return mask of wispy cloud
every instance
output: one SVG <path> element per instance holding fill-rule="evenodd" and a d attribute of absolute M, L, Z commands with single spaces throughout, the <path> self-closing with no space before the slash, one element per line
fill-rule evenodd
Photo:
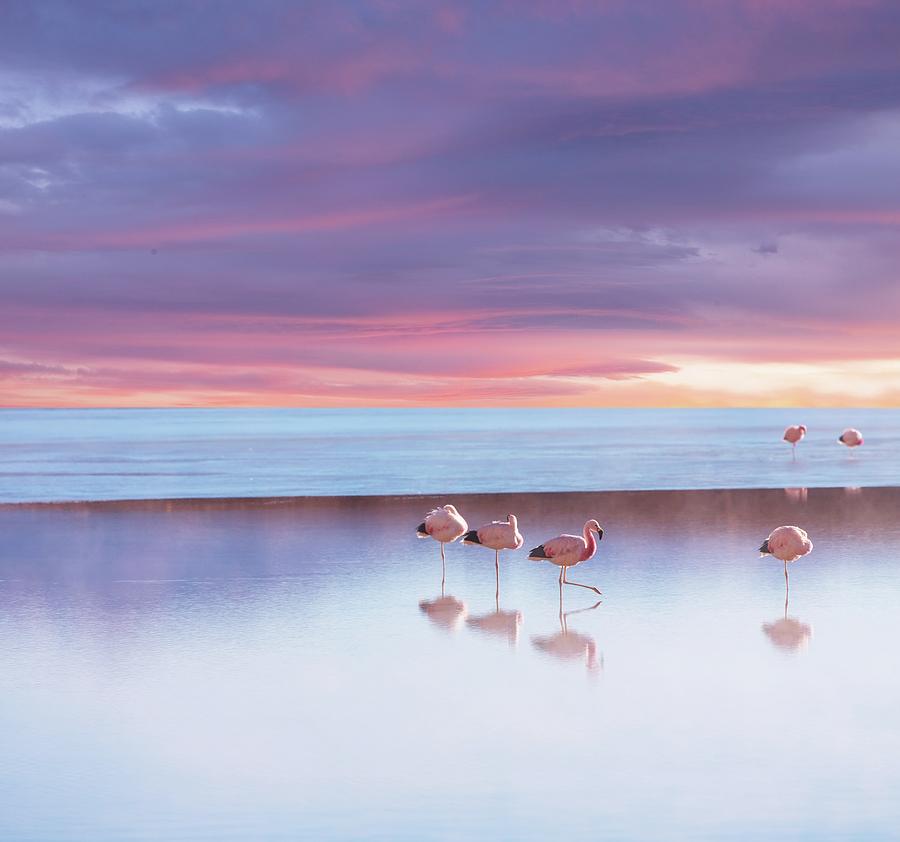
<path fill-rule="evenodd" d="M 272 0 L 215 3 L 10 0 L 0 37 L 0 404 L 178 404 L 701 403 L 897 400 L 890 361 L 900 357 L 898 263 L 900 145 L 900 10 L 889 0 L 737 0 L 733 2 L 622 0 L 599 3 L 354 2 L 301 4 Z M 781 379 L 767 392 L 754 386 L 753 369 Z M 854 388 L 831 388 L 849 371 Z"/>

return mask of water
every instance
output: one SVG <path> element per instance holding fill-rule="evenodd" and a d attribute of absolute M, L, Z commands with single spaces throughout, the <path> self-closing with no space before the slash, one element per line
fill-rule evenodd
<path fill-rule="evenodd" d="M 12 842 L 121 842 L 125 840 L 525 840 L 895 839 L 900 815 L 900 681 L 892 645 L 900 633 L 900 490 L 809 490 L 807 495 L 774 491 L 462 496 L 455 501 L 473 524 L 515 510 L 530 543 L 599 515 L 607 530 L 597 558 L 577 569 L 577 579 L 602 586 L 603 603 L 577 587 L 564 595 L 566 632 L 561 631 L 556 570 L 509 553 L 502 561 L 498 617 L 492 554 L 478 547 L 449 546 L 444 611 L 432 606 L 441 589 L 437 545 L 414 538 L 413 528 L 432 499 L 323 500 L 276 504 L 146 504 L 0 509 L 0 839 Z M 754 552 L 769 529 L 782 521 L 806 525 L 816 543 L 812 555 L 793 566 L 788 609 L 781 567 Z"/>
<path fill-rule="evenodd" d="M 235 410 L 0 410 L 0 502 L 256 496 L 405 494 L 514 491 L 855 486 L 894 485 L 900 475 L 900 410 L 577 410 L 573 409 Z M 810 429 L 793 462 L 789 445 L 780 440 L 784 427 L 804 422 Z M 851 453 L 835 441 L 846 426 L 856 426 L 864 432 L 865 445 Z"/>

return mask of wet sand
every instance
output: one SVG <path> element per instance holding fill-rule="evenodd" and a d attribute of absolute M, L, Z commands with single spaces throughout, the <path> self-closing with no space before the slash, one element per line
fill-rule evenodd
<path fill-rule="evenodd" d="M 0 506 L 0 734 L 0 839 L 547 839 L 801 839 L 890 838 L 900 822 L 900 683 L 892 647 L 900 628 L 900 489 L 793 490 L 527 494 L 384 498 L 313 498 Z M 499 600 L 495 597 L 493 553 L 476 547 L 449 546 L 444 594 L 437 545 L 413 535 L 425 510 L 452 501 L 473 524 L 516 512 L 528 547 L 596 516 L 607 530 L 597 556 L 572 577 L 603 589 L 601 605 L 586 590 L 567 589 L 561 614 L 555 568 L 527 561 L 523 552 L 502 555 Z M 788 607 L 780 563 L 757 557 L 756 548 L 772 528 L 785 522 L 803 526 L 816 543 L 812 555 L 792 566 Z"/>

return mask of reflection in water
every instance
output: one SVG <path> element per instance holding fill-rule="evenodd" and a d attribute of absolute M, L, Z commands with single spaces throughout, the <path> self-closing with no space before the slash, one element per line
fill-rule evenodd
<path fill-rule="evenodd" d="M 785 651 L 798 651 L 806 647 L 812 634 L 811 627 L 795 618 L 788 616 L 789 594 L 787 586 L 785 593 L 784 616 L 773 621 L 762 625 L 762 630 L 776 647 Z"/>
<path fill-rule="evenodd" d="M 446 594 L 432 600 L 422 600 L 419 604 L 420 609 L 433 623 L 451 631 L 455 631 L 466 616 L 467 610 L 465 603 L 455 597 Z"/>
<path fill-rule="evenodd" d="M 574 614 L 595 610 L 601 605 L 601 600 L 587 608 L 564 612 L 561 591 L 559 618 L 560 632 L 547 636 L 532 636 L 532 646 L 554 657 L 564 660 L 584 659 L 588 670 L 600 670 L 603 666 L 603 659 L 601 655 L 598 663 L 596 642 L 591 636 L 568 630 L 568 617 Z"/>
<path fill-rule="evenodd" d="M 467 626 L 480 630 L 489 634 L 506 637 L 511 646 L 517 643 L 522 617 L 522 613 L 516 610 L 501 611 L 499 603 L 499 565 L 495 565 L 496 576 L 495 599 L 495 610 L 488 614 L 467 618 Z"/>
<path fill-rule="evenodd" d="M 785 616 L 770 623 L 764 623 L 762 629 L 776 647 L 788 651 L 796 651 L 806 647 L 812 632 L 811 627 L 794 618 Z"/>

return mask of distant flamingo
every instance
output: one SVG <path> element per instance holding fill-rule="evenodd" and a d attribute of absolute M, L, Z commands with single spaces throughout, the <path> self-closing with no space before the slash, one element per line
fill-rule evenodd
<path fill-rule="evenodd" d="M 787 564 L 793 562 L 809 553 L 813 548 L 813 544 L 804 530 L 796 526 L 780 526 L 773 531 L 759 548 L 761 556 L 770 555 L 784 562 L 784 571 L 786 586 L 786 603 L 789 586 Z"/>
<path fill-rule="evenodd" d="M 795 458 L 796 455 L 796 444 L 803 439 L 807 431 L 806 425 L 794 425 L 786 428 L 784 432 L 783 439 L 792 444 L 792 453 Z"/>
<path fill-rule="evenodd" d="M 423 521 L 417 528 L 417 537 L 422 538 L 432 538 L 439 542 L 442 565 L 442 593 L 445 580 L 445 559 L 444 544 L 454 542 L 468 530 L 468 524 L 453 505 L 447 504 L 428 513 Z"/>
<path fill-rule="evenodd" d="M 588 560 L 595 554 L 599 540 L 603 538 L 603 530 L 594 518 L 585 523 L 582 536 L 564 534 L 550 540 L 530 551 L 528 559 L 539 561 L 546 560 L 561 567 L 559 582 L 561 591 L 563 584 L 579 586 L 601 594 L 600 590 L 593 586 L 566 581 L 566 569 Z M 597 538 L 593 538 L 596 532 Z"/>
<path fill-rule="evenodd" d="M 522 547 L 524 540 L 517 527 L 517 519 L 515 515 L 509 514 L 506 521 L 494 521 L 466 533 L 462 539 L 462 544 L 475 545 L 481 545 L 495 550 L 495 567 L 497 590 L 499 595 L 499 551 L 505 549 L 515 550 Z"/>
<path fill-rule="evenodd" d="M 839 442 L 852 449 L 861 445 L 864 443 L 863 437 L 859 430 L 853 428 L 849 428 L 844 430 L 840 437 L 838 439 Z"/>

